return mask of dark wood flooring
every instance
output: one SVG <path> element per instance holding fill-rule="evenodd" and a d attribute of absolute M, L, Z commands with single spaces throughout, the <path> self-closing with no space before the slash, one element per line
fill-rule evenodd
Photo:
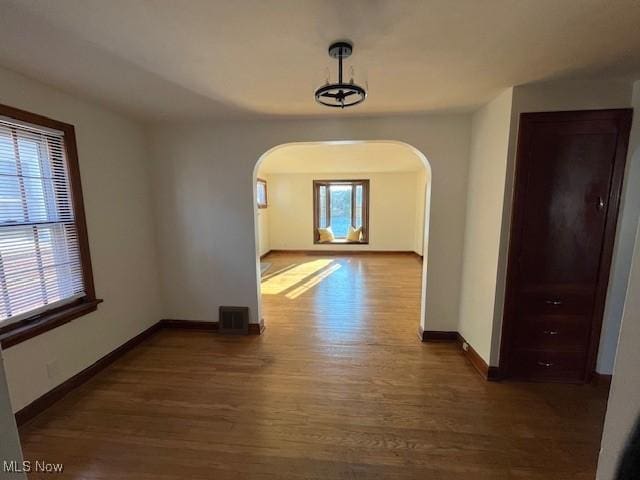
<path fill-rule="evenodd" d="M 340 257 L 308 255 L 270 254 L 272 266 L 263 279 L 265 335 L 245 337 L 224 337 L 208 331 L 162 330 L 20 429 L 25 458 L 64 463 L 64 475 L 29 478 L 113 479 L 167 480 L 172 479 L 395 479 L 466 480 L 539 479 L 590 480 L 594 479 L 607 392 L 593 386 L 493 383 L 483 381 L 453 343 L 421 344 L 417 338 L 421 263 L 412 255 L 357 255 Z"/>

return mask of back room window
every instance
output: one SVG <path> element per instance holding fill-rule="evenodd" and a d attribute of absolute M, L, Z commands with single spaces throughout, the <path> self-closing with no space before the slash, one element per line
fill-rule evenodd
<path fill-rule="evenodd" d="M 330 243 L 368 243 L 369 229 L 368 221 L 369 187 L 369 180 L 317 180 L 313 182 L 314 192 L 314 243 L 328 243 L 320 240 L 320 231 L 330 228 L 334 238 Z M 353 231 L 359 229 L 360 233 L 354 237 Z M 352 238 L 348 238 L 350 233 Z"/>

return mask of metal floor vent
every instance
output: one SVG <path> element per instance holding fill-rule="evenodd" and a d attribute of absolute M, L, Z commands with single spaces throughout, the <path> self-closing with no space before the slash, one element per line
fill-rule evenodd
<path fill-rule="evenodd" d="M 242 307 L 220 306 L 219 309 L 219 333 L 226 334 L 230 334 L 247 335 L 249 327 L 249 307 Z"/>

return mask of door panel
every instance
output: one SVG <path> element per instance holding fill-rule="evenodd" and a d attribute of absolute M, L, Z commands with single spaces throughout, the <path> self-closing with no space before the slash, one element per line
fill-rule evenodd
<path fill-rule="evenodd" d="M 562 131 L 562 126 L 545 125 L 533 132 L 530 149 L 530 163 L 525 188 L 525 199 L 523 221 L 523 237 L 528 240 L 522 244 L 521 261 L 522 277 L 525 282 L 538 285 L 545 284 L 594 285 L 596 281 L 606 217 L 606 202 L 608 198 L 616 146 L 616 133 L 595 133 L 568 134 Z M 600 208 L 599 199 L 603 199 L 603 204 Z"/>
<path fill-rule="evenodd" d="M 506 375 L 527 379 L 577 382 L 586 380 L 590 373 L 587 365 L 592 359 L 600 326 L 616 218 L 630 122 L 630 111 L 626 110 L 522 114 L 520 127 L 511 242 L 509 253 L 508 280 L 505 310 L 501 367 Z"/>

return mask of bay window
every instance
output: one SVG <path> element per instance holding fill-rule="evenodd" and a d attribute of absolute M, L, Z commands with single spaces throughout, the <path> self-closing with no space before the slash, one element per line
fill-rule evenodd
<path fill-rule="evenodd" d="M 367 244 L 369 237 L 369 213 L 368 209 L 369 199 L 369 180 L 317 180 L 313 182 L 314 198 L 314 243 L 334 243 L 338 244 L 351 243 Z"/>

